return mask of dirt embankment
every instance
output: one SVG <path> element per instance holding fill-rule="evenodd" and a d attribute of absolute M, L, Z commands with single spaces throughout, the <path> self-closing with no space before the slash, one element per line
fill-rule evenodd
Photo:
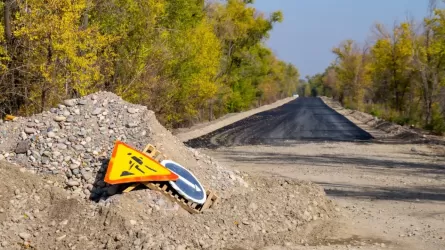
<path fill-rule="evenodd" d="M 409 141 L 416 143 L 436 143 L 445 145 L 445 138 L 441 136 L 436 136 L 427 131 L 409 126 L 403 126 L 390 122 L 360 111 L 345 108 L 337 101 L 328 97 L 320 97 L 326 104 L 339 113 L 343 115 L 356 124 L 372 134 L 376 139 L 383 140 L 388 139 Z"/>

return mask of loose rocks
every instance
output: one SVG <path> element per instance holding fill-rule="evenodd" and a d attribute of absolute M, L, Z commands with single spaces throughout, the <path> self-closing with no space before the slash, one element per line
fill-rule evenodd
<path fill-rule="evenodd" d="M 72 99 L 70 100 L 65 100 L 64 103 L 67 107 L 71 107 L 76 106 L 76 100 Z"/>
<path fill-rule="evenodd" d="M 62 122 L 66 120 L 66 117 L 64 116 L 56 116 L 55 118 L 54 116 L 54 121 L 58 122 Z"/>
<path fill-rule="evenodd" d="M 206 188 L 222 194 L 235 186 L 244 186 L 240 177 L 211 161 L 205 156 L 197 156 L 168 131 L 158 123 L 153 112 L 142 106 L 134 105 L 123 101 L 120 97 L 108 92 L 99 93 L 78 99 L 68 99 L 50 111 L 27 118 L 20 118 L 16 123 L 8 122 L 0 125 L 6 137 L 0 137 L 4 141 L 0 145 L 6 153 L 1 155 L 9 161 L 20 163 L 38 173 L 56 174 L 61 176 L 66 184 L 65 187 L 77 197 L 97 200 L 117 193 L 114 187 L 110 188 L 103 181 L 110 157 L 116 141 L 122 141 L 141 151 L 149 143 L 154 145 L 161 151 L 172 159 L 181 162 L 197 176 Z M 91 194 L 75 191 L 87 189 L 88 185 L 94 185 Z M 16 127 L 22 128 L 19 133 L 15 132 Z"/>

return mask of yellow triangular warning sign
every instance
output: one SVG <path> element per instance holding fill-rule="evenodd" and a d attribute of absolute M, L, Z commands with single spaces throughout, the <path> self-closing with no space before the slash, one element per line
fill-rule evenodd
<path fill-rule="evenodd" d="M 173 181 L 178 179 L 178 176 L 147 155 L 137 150 L 132 148 L 123 142 L 117 141 L 113 150 L 112 156 L 110 160 L 104 182 L 111 184 L 116 184 L 136 182 L 159 181 Z"/>

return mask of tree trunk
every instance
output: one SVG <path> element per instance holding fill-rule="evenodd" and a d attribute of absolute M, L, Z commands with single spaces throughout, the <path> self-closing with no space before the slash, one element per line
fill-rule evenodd
<path fill-rule="evenodd" d="M 8 44 L 11 44 L 12 40 L 12 36 L 11 17 L 11 11 L 12 1 L 14 0 L 5 0 L 4 13 L 4 21 L 5 37 Z"/>

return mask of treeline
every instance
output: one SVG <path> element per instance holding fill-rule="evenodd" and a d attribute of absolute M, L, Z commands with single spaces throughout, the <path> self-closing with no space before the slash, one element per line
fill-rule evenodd
<path fill-rule="evenodd" d="M 185 126 L 197 120 L 213 119 L 228 112 L 236 112 L 267 103 L 289 96 L 296 91 L 299 75 L 298 70 L 292 65 L 280 61 L 263 43 L 276 23 L 282 21 L 282 12 L 274 12 L 268 17 L 251 7 L 252 0 L 233 0 L 209 2 L 200 0 L 3 0 L 0 4 L 3 14 L 0 35 L 0 110 L 2 114 L 14 114 L 27 115 L 45 110 L 66 98 L 78 97 L 101 90 L 111 91 L 132 102 L 146 105 L 156 112 L 162 122 L 171 127 Z"/>
<path fill-rule="evenodd" d="M 420 24 L 416 24 L 412 21 L 400 23 L 389 29 L 380 24 L 376 25 L 374 31 L 375 40 L 365 46 L 359 46 L 356 41 L 347 40 L 332 50 L 338 59 L 322 73 L 309 78 L 312 94 L 332 96 L 349 108 L 365 111 L 382 118 L 404 125 L 413 125 L 431 130 L 439 134 L 445 132 L 445 10 L 435 8 L 436 1 L 430 1 L 431 14 L 427 17 Z"/>

